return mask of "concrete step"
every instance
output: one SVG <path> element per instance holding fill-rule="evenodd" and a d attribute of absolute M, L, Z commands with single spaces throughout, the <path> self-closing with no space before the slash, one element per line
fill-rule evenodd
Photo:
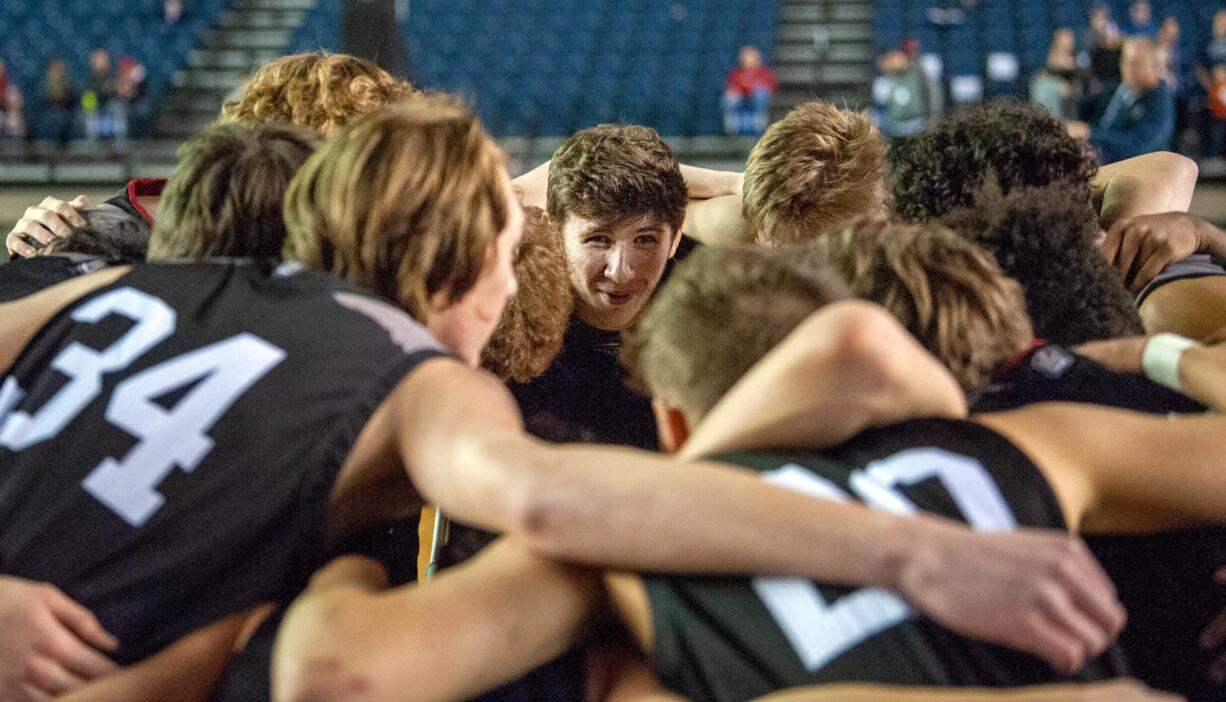
<path fill-rule="evenodd" d="M 826 13 L 825 8 L 820 4 L 814 3 L 799 5 L 785 5 L 781 7 L 780 14 L 780 20 L 783 22 L 821 22 L 826 20 Z"/>
<path fill-rule="evenodd" d="M 870 63 L 872 59 L 871 47 L 861 43 L 839 43 L 830 45 L 824 52 L 820 52 L 812 42 L 797 43 L 791 42 L 777 44 L 775 48 L 774 63 L 780 65 L 787 63 L 811 63 L 821 60 L 834 63 Z"/>
<path fill-rule="evenodd" d="M 289 44 L 292 36 L 292 30 L 234 30 L 213 32 L 203 43 L 203 48 L 209 49 L 214 48 L 223 49 L 280 50 Z"/>
<path fill-rule="evenodd" d="M 868 66 L 861 64 L 812 63 L 814 64 L 795 64 L 781 65 L 776 68 L 777 81 L 782 85 L 796 84 L 801 85 L 824 84 L 866 84 L 872 80 L 872 73 Z"/>
<path fill-rule="evenodd" d="M 177 73 L 172 77 L 171 82 L 176 88 L 197 89 L 203 89 L 217 91 L 227 91 L 239 85 L 246 76 L 248 71 L 236 70 L 220 70 L 194 69 L 189 71 Z"/>
<path fill-rule="evenodd" d="M 219 27 L 226 29 L 280 29 L 295 28 L 301 24 L 307 14 L 302 10 L 249 10 L 243 11 L 227 10 L 222 15 L 218 23 Z"/>
<path fill-rule="evenodd" d="M 187 64 L 188 68 L 225 69 L 250 71 L 258 65 L 275 58 L 280 55 L 277 51 L 267 49 L 263 50 L 223 49 L 201 49 L 190 52 L 187 58 Z"/>
<path fill-rule="evenodd" d="M 822 35 L 826 36 L 831 43 L 840 42 L 871 42 L 871 25 L 862 23 L 852 23 L 842 22 L 822 23 L 801 22 L 781 25 L 777 39 L 780 42 L 815 42 L 815 36 Z"/>
<path fill-rule="evenodd" d="M 873 18 L 872 5 L 868 3 L 834 2 L 829 3 L 830 11 L 829 19 L 835 21 L 854 21 L 871 22 Z"/>
<path fill-rule="evenodd" d="M 293 10 L 308 11 L 316 5 L 316 0 L 238 0 L 231 5 L 231 9 L 238 10 L 259 10 L 280 11 Z"/>

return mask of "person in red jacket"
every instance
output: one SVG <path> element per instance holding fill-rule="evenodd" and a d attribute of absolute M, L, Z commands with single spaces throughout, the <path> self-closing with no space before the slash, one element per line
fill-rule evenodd
<path fill-rule="evenodd" d="M 725 131 L 729 134 L 735 134 L 759 136 L 763 133 L 768 123 L 769 104 L 777 89 L 776 77 L 773 70 L 762 65 L 761 53 L 756 47 L 747 45 L 740 49 L 738 67 L 730 71 L 723 98 Z"/>

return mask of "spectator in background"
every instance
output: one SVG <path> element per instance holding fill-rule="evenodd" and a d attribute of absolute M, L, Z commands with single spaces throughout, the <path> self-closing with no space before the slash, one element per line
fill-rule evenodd
<path fill-rule="evenodd" d="M 1184 134 L 1189 125 L 1190 93 L 1195 84 L 1192 66 L 1185 58 L 1179 44 L 1181 28 L 1177 19 L 1169 15 L 1162 22 L 1155 43 L 1160 63 L 1163 68 L 1163 79 L 1170 88 L 1175 100 L 1175 147 L 1177 151 L 1184 152 Z"/>
<path fill-rule="evenodd" d="M 1226 64 L 1226 9 L 1221 9 L 1214 14 L 1211 29 L 1211 37 L 1201 57 L 1201 67 L 1206 76 L 1213 65 Z"/>
<path fill-rule="evenodd" d="M 6 65 L 3 59 L 0 59 L 0 112 L 7 111 L 7 99 L 8 89 L 10 82 L 8 78 Z"/>
<path fill-rule="evenodd" d="M 738 66 L 729 73 L 723 100 L 725 131 L 729 134 L 736 134 L 758 136 L 765 130 L 769 122 L 769 105 L 777 89 L 777 82 L 773 70 L 762 65 L 762 58 L 759 50 L 753 46 L 744 46 L 739 50 Z"/>
<path fill-rule="evenodd" d="M 130 122 L 134 116 L 141 116 L 144 112 L 144 95 L 146 68 L 132 57 L 124 57 L 120 62 L 115 84 L 115 94 L 110 107 L 110 113 L 115 126 L 115 135 L 116 149 L 122 153 L 126 148 L 126 139 L 128 135 Z"/>
<path fill-rule="evenodd" d="M 3 123 L 1 131 L 4 138 L 24 141 L 28 135 L 28 129 L 24 107 L 24 97 L 17 85 L 10 82 L 4 92 L 5 109 L 3 113 Z"/>
<path fill-rule="evenodd" d="M 1208 135 L 1204 157 L 1222 158 L 1226 147 L 1226 64 L 1217 64 L 1211 69 L 1210 77 L 1205 86 L 1208 96 L 1208 117 L 1206 130 Z"/>
<path fill-rule="evenodd" d="M 883 92 L 885 100 L 879 119 L 880 130 L 887 137 L 893 139 L 917 134 L 925 128 L 930 112 L 930 103 L 927 91 L 927 79 L 922 69 L 901 50 L 891 50 L 882 55 L 879 61 L 879 69 L 886 82 L 887 87 Z"/>
<path fill-rule="evenodd" d="M 1077 64 L 1075 53 L 1075 37 L 1073 31 L 1065 28 L 1055 30 L 1045 66 L 1032 77 L 1029 90 L 1031 101 L 1043 106 L 1054 116 L 1060 119 L 1073 119 L 1077 114 L 1077 107 L 1081 98 L 1085 79 L 1084 72 Z"/>
<path fill-rule="evenodd" d="M 74 112 L 77 98 L 63 60 L 59 58 L 51 58 L 47 65 L 42 88 L 42 108 L 40 119 L 43 130 L 43 137 L 57 142 L 63 149 L 71 138 L 74 122 Z"/>
<path fill-rule="evenodd" d="M 1131 37 L 1142 37 L 1154 40 L 1158 32 L 1158 26 L 1153 16 L 1151 6 L 1148 0 L 1134 0 L 1130 7 L 1127 35 Z"/>
<path fill-rule="evenodd" d="M 1105 164 L 1168 148 L 1174 129 L 1174 99 L 1169 87 L 1163 80 L 1157 54 L 1153 43 L 1144 39 L 1129 39 L 1124 44 L 1120 61 L 1121 82 L 1114 88 L 1088 101 L 1083 110 L 1089 122 L 1069 122 L 1069 133 L 1080 138 L 1087 138 L 1098 151 L 1101 162 Z"/>
<path fill-rule="evenodd" d="M 173 25 L 179 22 L 183 13 L 183 4 L 182 0 L 164 0 L 163 11 L 163 19 L 166 25 Z"/>
<path fill-rule="evenodd" d="M 86 134 L 91 141 L 113 138 L 115 131 L 114 124 L 110 114 L 110 105 L 115 92 L 115 77 L 112 72 L 110 54 L 106 49 L 98 48 L 91 53 L 89 61 L 90 71 L 88 86 L 82 97 L 82 108 L 84 113 Z"/>
<path fill-rule="evenodd" d="M 1119 57 L 1122 38 L 1119 28 L 1111 18 L 1109 6 L 1097 3 L 1090 11 L 1089 24 L 1082 37 L 1083 55 L 1080 62 L 1089 69 L 1093 78 L 1099 84 L 1095 88 L 1104 83 L 1112 83 L 1119 80 Z"/>

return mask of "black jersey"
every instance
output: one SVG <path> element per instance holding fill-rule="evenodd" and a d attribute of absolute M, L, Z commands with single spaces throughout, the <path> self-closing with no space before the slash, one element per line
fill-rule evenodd
<path fill-rule="evenodd" d="M 871 682 L 906 685 L 972 686 L 1008 686 L 1061 681 L 1048 664 L 1032 656 L 960 636 L 918 614 L 896 594 L 880 588 L 850 588 L 820 584 L 797 578 L 686 577 L 650 574 L 644 577 L 652 614 L 654 637 L 653 667 L 666 685 L 690 698 L 701 700 L 744 700 L 787 687 L 836 682 Z M 737 453 L 719 459 L 761 472 L 772 483 L 826 499 L 863 501 L 871 507 L 904 514 L 924 511 L 963 521 L 982 531 L 1007 531 L 1019 526 L 1061 528 L 1066 527 L 1053 492 L 1033 464 L 1007 440 L 977 424 L 947 420 L 917 420 L 861 434 L 839 449 L 821 453 Z M 1076 679 L 1089 680 L 1115 676 L 1105 658 L 1090 663 Z"/>
<path fill-rule="evenodd" d="M 1084 539 L 1115 584 L 1129 617 L 1119 642 L 1134 675 L 1155 688 L 1177 692 L 1193 699 L 1226 699 L 1226 687 L 1212 683 L 1206 674 L 1212 657 L 1197 644 L 1200 633 L 1226 604 L 1222 591 L 1212 586 L 1214 571 L 1226 561 L 1226 530 L 1216 527 L 1159 534 L 1087 535 Z M 1154 414 L 1205 412 L 1204 405 L 1139 375 L 1120 374 L 1058 345 L 1048 344 L 1035 348 L 1001 371 L 972 408 L 977 412 L 1005 410 L 1046 401 L 1079 402 Z"/>
<path fill-rule="evenodd" d="M 1056 344 L 1042 344 L 1032 349 L 1015 361 L 1000 369 L 984 392 L 973 402 L 972 411 L 977 412 L 1003 411 L 1039 402 L 1080 402 L 1156 414 L 1205 412 L 1206 408 L 1198 402 L 1139 375 L 1118 373 L 1092 360 Z"/>
<path fill-rule="evenodd" d="M 38 333 L 0 383 L 0 572 L 55 584 L 94 613 L 122 642 L 116 659 L 124 664 L 138 660 L 197 627 L 255 603 L 291 597 L 324 557 L 326 500 L 338 470 L 369 417 L 402 378 L 424 360 L 443 353 L 437 342 L 401 310 L 325 276 L 286 265 L 273 272 L 252 263 L 237 262 L 142 266 L 64 309 Z"/>
<path fill-rule="evenodd" d="M 619 361 L 620 332 L 596 329 L 575 317 L 571 319 L 565 334 L 561 351 L 542 375 L 524 384 L 510 384 L 510 389 L 522 412 L 527 431 L 548 441 L 564 443 L 591 442 L 627 445 L 649 450 L 658 450 L 658 439 L 650 398 L 629 386 L 627 372 Z"/>
<path fill-rule="evenodd" d="M 0 265 L 0 302 L 6 302 L 30 295 L 76 276 L 100 270 L 112 264 L 102 257 L 78 254 L 54 254 L 24 259 L 17 259 Z"/>

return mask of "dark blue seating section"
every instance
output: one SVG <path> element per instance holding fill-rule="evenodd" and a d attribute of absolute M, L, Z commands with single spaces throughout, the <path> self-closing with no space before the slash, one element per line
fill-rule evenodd
<path fill-rule="evenodd" d="M 980 0 L 965 9 L 965 23 L 944 25 L 932 22 L 930 10 L 937 9 L 939 17 L 948 8 L 965 6 L 952 0 L 874 0 L 874 41 L 876 54 L 898 47 L 905 38 L 915 38 L 920 42 L 923 53 L 936 53 L 942 57 L 945 76 L 974 75 L 984 77 L 987 96 L 1006 94 L 1024 95 L 1030 77 L 1045 64 L 1053 30 L 1069 27 L 1077 33 L 1079 45 L 1092 5 L 1107 4 L 1114 20 L 1123 27 L 1127 23 L 1129 0 Z M 1159 22 L 1166 16 L 1175 16 L 1181 25 L 1180 47 L 1185 61 L 1196 59 L 1208 41 L 1213 13 L 1226 6 L 1224 0 L 1151 0 L 1153 15 Z M 1017 80 L 1007 84 L 995 84 L 986 78 L 986 57 L 992 52 L 1007 52 L 1017 56 L 1020 70 Z"/>
<path fill-rule="evenodd" d="M 726 77 L 742 44 L 759 46 L 768 60 L 773 53 L 779 9 L 779 0 L 497 0 L 412 0 L 406 39 L 415 83 L 424 88 L 461 94 L 472 102 L 486 127 L 498 136 L 558 136 L 603 122 L 618 121 L 650 125 L 667 135 L 722 134 L 720 99 Z M 321 0 L 294 39 L 292 50 L 338 49 L 343 0 Z"/>
<path fill-rule="evenodd" d="M 88 55 L 96 48 L 106 48 L 112 56 L 112 68 L 117 69 L 120 58 L 130 56 L 142 63 L 147 71 L 145 94 L 148 102 L 153 105 L 165 94 L 172 73 L 184 66 L 188 53 L 199 44 L 226 4 L 226 0 L 188 0 L 180 22 L 168 26 L 163 20 L 163 0 L 0 0 L 0 57 L 5 61 L 10 79 L 20 87 L 26 99 L 26 111 L 33 131 L 38 131 L 41 92 L 47 62 L 53 58 L 63 58 L 77 95 L 88 86 Z"/>

